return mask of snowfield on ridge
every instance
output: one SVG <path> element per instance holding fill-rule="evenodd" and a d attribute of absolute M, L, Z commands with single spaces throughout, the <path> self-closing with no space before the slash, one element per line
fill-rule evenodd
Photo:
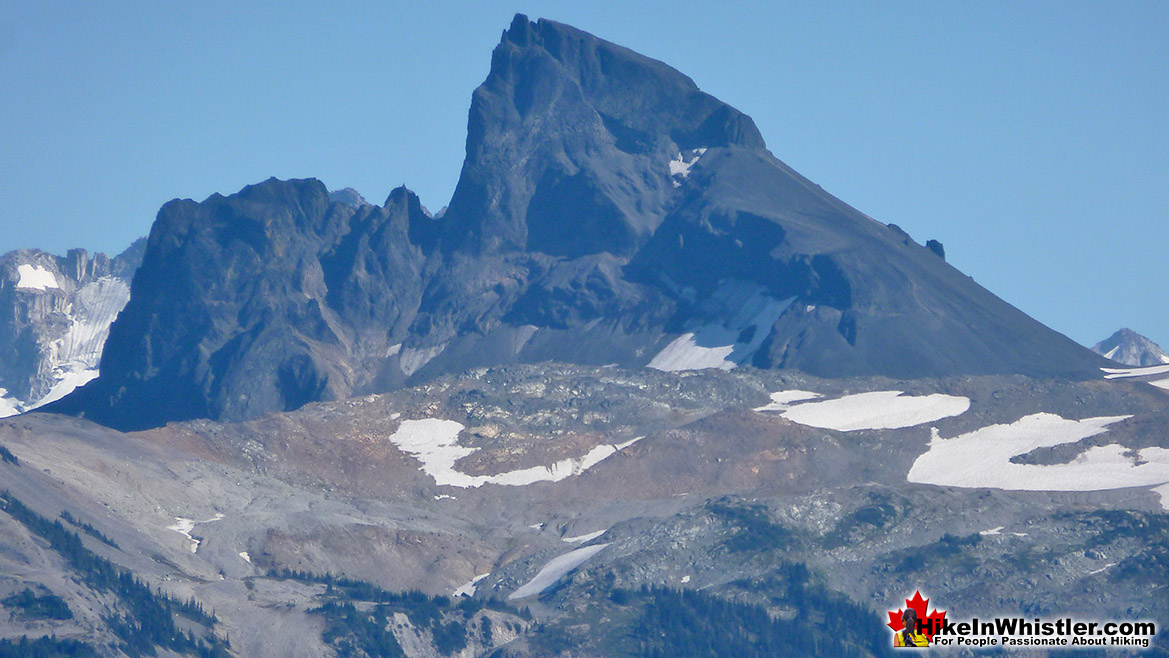
<path fill-rule="evenodd" d="M 586 562 L 597 553 L 607 547 L 609 543 L 603 543 L 577 549 L 552 559 L 529 581 L 508 596 L 508 600 L 514 600 L 539 594 L 554 584 L 562 577 Z"/>
<path fill-rule="evenodd" d="M 1169 449 L 1154 447 L 1143 448 L 1130 456 L 1127 448 L 1117 444 L 1090 447 L 1069 463 L 1047 465 L 1014 463 L 1011 459 L 1041 448 L 1076 442 L 1106 432 L 1108 427 L 1131 416 L 1112 416 L 1070 420 L 1051 413 L 1036 413 L 1024 417 L 1013 423 L 992 425 L 947 439 L 934 428 L 928 450 L 915 460 L 907 475 L 909 482 L 942 486 L 1035 491 L 1092 491 L 1169 484 Z"/>
<path fill-rule="evenodd" d="M 562 459 L 549 466 L 537 466 L 489 475 L 472 476 L 456 470 L 455 465 L 459 460 L 479 450 L 458 446 L 458 436 L 465 426 L 455 421 L 437 419 L 403 420 L 398 429 L 389 438 L 399 449 L 422 462 L 421 470 L 435 480 L 436 484 L 466 488 L 476 488 L 486 484 L 509 486 L 522 486 L 539 482 L 557 482 L 582 473 L 621 450 L 639 441 L 642 436 L 617 445 L 598 444 L 579 459 L 571 458 Z"/>
<path fill-rule="evenodd" d="M 970 408 L 970 400 L 964 397 L 939 394 L 920 396 L 905 395 L 902 391 L 877 391 L 848 395 L 834 399 L 806 402 L 793 406 L 785 406 L 785 402 L 793 402 L 803 398 L 793 395 L 804 392 L 794 391 L 778 400 L 773 396 L 773 403 L 756 410 L 769 411 L 784 409 L 781 414 L 787 420 L 808 426 L 841 431 L 850 431 L 905 428 L 963 414 Z"/>

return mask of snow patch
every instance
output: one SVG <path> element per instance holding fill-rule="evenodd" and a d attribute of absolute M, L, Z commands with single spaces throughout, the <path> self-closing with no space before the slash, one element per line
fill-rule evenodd
<path fill-rule="evenodd" d="M 517 328 L 512 338 L 512 354 L 518 354 L 538 330 L 538 327 L 531 325 L 524 325 Z"/>
<path fill-rule="evenodd" d="M 519 588 L 507 598 L 513 600 L 537 595 L 555 583 L 562 577 L 578 567 L 609 545 L 605 543 L 577 549 L 552 559 L 538 572 L 536 576 Z"/>
<path fill-rule="evenodd" d="M 1169 511 L 1169 483 L 1151 489 L 1160 496 L 1161 505 L 1164 510 Z"/>
<path fill-rule="evenodd" d="M 754 409 L 759 412 L 778 412 L 787 410 L 792 403 L 811 400 L 822 396 L 818 393 L 800 390 L 786 390 L 769 394 L 772 402 L 768 404 Z"/>
<path fill-rule="evenodd" d="M 738 365 L 728 359 L 734 349 L 734 345 L 730 344 L 712 347 L 704 347 L 698 344 L 698 339 L 694 333 L 686 333 L 670 343 L 649 362 L 648 367 L 668 372 L 714 368 L 729 370 Z M 704 332 L 703 339 L 718 342 L 722 340 L 733 340 L 733 336 L 718 332 L 718 327 L 710 327 Z"/>
<path fill-rule="evenodd" d="M 54 385 L 47 394 L 29 408 L 34 409 L 60 399 L 64 397 L 74 390 L 86 384 L 96 378 L 99 373 L 96 369 L 86 369 L 78 371 L 68 371 L 61 374 L 61 378 Z"/>
<path fill-rule="evenodd" d="M 814 427 L 847 431 L 906 428 L 965 413 L 970 408 L 970 400 L 964 397 L 939 394 L 920 396 L 909 396 L 900 391 L 878 391 L 851 395 L 835 399 L 799 404 L 782 413 L 783 417 L 793 422 Z"/>
<path fill-rule="evenodd" d="M 385 354 L 386 358 L 393 356 L 397 354 L 401 351 L 402 346 L 401 342 L 393 345 L 388 348 Z"/>
<path fill-rule="evenodd" d="M 593 448 L 580 459 L 567 458 L 556 462 L 550 466 L 539 466 L 516 470 L 485 477 L 484 482 L 507 486 L 522 486 L 544 481 L 557 482 L 582 473 L 618 451 L 617 446 L 602 444 Z"/>
<path fill-rule="evenodd" d="M 692 322 L 688 332 L 676 338 L 651 359 L 647 367 L 669 372 L 710 368 L 730 370 L 748 360 L 764 342 L 778 318 L 796 298 L 778 300 L 766 294 L 766 289 L 757 284 L 742 281 L 728 280 L 722 282 L 719 287 L 701 306 L 702 315 L 715 318 L 730 318 L 724 323 L 710 323 Z"/>
<path fill-rule="evenodd" d="M 408 377 L 412 375 L 441 353 L 448 344 L 444 342 L 434 346 L 423 348 L 406 348 L 401 351 L 400 362 L 400 367 L 404 375 Z"/>
<path fill-rule="evenodd" d="M 476 448 L 464 448 L 457 445 L 458 434 L 464 429 L 463 425 L 454 421 L 438 419 L 403 420 L 397 431 L 388 438 L 400 449 L 416 458 L 422 463 L 421 470 L 435 479 L 436 484 L 463 487 L 476 487 L 482 484 L 477 478 L 456 471 L 453 466 L 457 461 L 475 452 Z"/>
<path fill-rule="evenodd" d="M 580 459 L 568 458 L 556 462 L 550 466 L 538 466 L 490 475 L 468 475 L 455 469 L 455 463 L 479 449 L 458 446 L 458 436 L 465 426 L 455 421 L 437 419 L 405 420 L 389 438 L 399 449 L 413 456 L 422 463 L 421 470 L 435 480 L 436 484 L 466 488 L 476 488 L 488 483 L 506 486 L 522 486 L 539 482 L 556 482 L 580 474 L 642 438 L 638 437 L 618 446 L 603 444 L 594 447 Z"/>
<path fill-rule="evenodd" d="M 0 388 L 0 419 L 18 414 L 22 412 L 21 405 L 18 400 L 8 397 L 8 392 L 5 388 Z"/>
<path fill-rule="evenodd" d="M 708 148 L 699 148 L 688 152 L 685 156 L 681 151 L 669 162 L 669 169 L 671 178 L 679 178 L 686 179 L 690 174 L 691 167 L 705 154 Z M 674 180 L 674 187 L 679 187 L 681 182 Z"/>
<path fill-rule="evenodd" d="M 1130 368 L 1099 368 L 1105 373 L 1105 379 L 1110 379 L 1137 377 L 1169 373 L 1169 365 L 1162 365 L 1158 366 L 1154 366 Z"/>
<path fill-rule="evenodd" d="M 466 583 L 455 589 L 452 595 L 454 597 L 464 596 L 465 597 L 470 597 L 475 594 L 477 587 L 477 583 L 490 575 L 490 572 L 484 574 L 478 575 Z"/>
<path fill-rule="evenodd" d="M 682 578 L 680 582 L 683 584 L 689 583 L 691 580 L 691 575 L 687 575 Z"/>
<path fill-rule="evenodd" d="M 639 436 L 627 441 L 615 445 L 618 451 L 623 450 L 628 447 L 636 443 L 644 438 L 644 436 Z"/>
<path fill-rule="evenodd" d="M 35 290 L 44 291 L 50 289 L 59 289 L 60 287 L 53 273 L 39 265 L 23 264 L 17 267 L 19 278 L 16 287 L 18 289 Z"/>
<path fill-rule="evenodd" d="M 45 359 L 55 382 L 48 392 L 27 407 L 31 410 L 62 398 L 97 377 L 101 354 L 113 321 L 129 301 L 130 287 L 123 281 L 110 275 L 89 283 L 77 290 L 67 309 L 70 324 L 66 333 L 49 344 Z"/>
<path fill-rule="evenodd" d="M 590 541 L 599 537 L 607 532 L 607 529 L 571 537 L 563 537 L 562 541 L 566 543 L 584 543 Z"/>
<path fill-rule="evenodd" d="M 1011 463 L 1011 458 L 1028 453 L 1038 448 L 1072 443 L 1106 432 L 1108 427 L 1131 416 L 1114 416 L 1069 420 L 1051 413 L 1039 413 L 1023 417 L 1012 424 L 997 424 L 944 440 L 934 427 L 928 451 L 917 458 L 906 477 L 910 482 L 948 486 L 1034 491 L 1093 491 L 1153 485 L 1166 485 L 1156 489 L 1165 505 L 1165 491 L 1169 491 L 1169 449 L 1151 447 L 1136 451 L 1136 457 L 1128 456 L 1129 449 L 1117 444 L 1090 447 L 1069 463 L 1048 465 Z"/>
<path fill-rule="evenodd" d="M 180 517 L 175 517 L 175 524 L 167 527 L 168 529 L 177 532 L 187 538 L 190 543 L 190 552 L 195 554 L 202 540 L 193 538 L 190 533 L 194 528 L 196 524 L 193 520 Z"/>
<path fill-rule="evenodd" d="M 202 540 L 192 537 L 190 533 L 197 524 L 215 522 L 224 518 L 224 514 L 216 514 L 214 518 L 203 521 L 196 521 L 182 517 L 174 517 L 176 523 L 166 528 L 177 532 L 187 538 L 190 543 L 190 553 L 196 553 L 200 545 Z"/>
<path fill-rule="evenodd" d="M 1169 390 L 1169 378 L 1165 379 L 1161 379 L 1149 382 L 1148 383 L 1154 386 L 1164 389 Z"/>
<path fill-rule="evenodd" d="M 982 536 L 1003 536 L 1004 534 L 1008 534 L 1019 537 L 1027 536 L 1027 533 L 1011 532 L 1007 533 L 1003 533 L 1004 526 L 1000 526 L 987 530 L 981 531 L 978 533 Z"/>
<path fill-rule="evenodd" d="M 238 552 L 238 556 L 246 562 L 250 564 L 252 561 L 248 552 L 246 551 Z"/>

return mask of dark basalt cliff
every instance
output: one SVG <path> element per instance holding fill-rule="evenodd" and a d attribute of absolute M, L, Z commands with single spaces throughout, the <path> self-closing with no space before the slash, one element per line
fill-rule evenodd
<path fill-rule="evenodd" d="M 481 253 L 524 250 L 571 258 L 603 252 L 629 257 L 648 240 L 673 205 L 673 189 L 668 162 L 682 150 L 710 147 L 764 148 L 763 140 L 750 118 L 698 89 L 691 79 L 662 63 L 569 27 L 548 21 L 533 23 L 518 15 L 494 52 L 489 76 L 473 95 L 468 131 L 467 157 L 447 214 L 450 224 L 446 246 Z"/>
<path fill-rule="evenodd" d="M 141 428 L 187 418 L 243 419 L 320 400 L 391 389 L 445 373 L 508 362 L 553 360 L 673 369 L 713 365 L 797 368 L 822 377 L 878 374 L 897 377 L 1000 373 L 1090 378 L 1104 360 L 995 297 L 895 227 L 884 225 L 847 206 L 773 157 L 750 118 L 699 90 L 690 79 L 666 65 L 559 23 L 517 16 L 493 54 L 490 74 L 472 97 L 465 163 L 448 211 L 434 220 L 405 188 L 394 191 L 383 207 L 334 200 L 317 180 L 267 181 L 232 196 L 169 202 L 159 213 L 128 305 L 111 330 L 98 379 L 51 408 L 122 428 Z"/>

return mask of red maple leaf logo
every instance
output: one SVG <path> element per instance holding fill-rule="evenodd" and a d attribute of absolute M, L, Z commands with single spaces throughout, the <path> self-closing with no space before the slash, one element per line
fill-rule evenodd
<path fill-rule="evenodd" d="M 939 630 L 947 612 L 935 609 L 927 615 L 927 610 L 929 603 L 929 599 L 925 599 L 921 596 L 920 591 L 915 591 L 914 598 L 905 600 L 907 608 L 911 608 L 916 612 L 918 620 L 922 622 L 921 628 L 924 635 L 932 642 L 935 632 Z M 901 608 L 895 612 L 888 611 L 889 621 L 887 625 L 895 632 L 903 631 L 904 625 L 902 617 L 905 609 Z"/>

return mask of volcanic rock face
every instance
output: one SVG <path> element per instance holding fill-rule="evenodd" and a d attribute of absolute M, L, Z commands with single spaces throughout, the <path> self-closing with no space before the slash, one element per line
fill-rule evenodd
<path fill-rule="evenodd" d="M 64 258 L 35 250 L 16 250 L 0 256 L 0 416 L 35 408 L 60 398 L 97 375 L 101 351 L 112 321 L 129 299 L 129 282 L 143 255 L 145 240 L 139 240 L 113 259 L 99 252 L 91 257 L 84 249 L 71 249 Z"/>
<path fill-rule="evenodd" d="M 448 211 L 434 220 L 405 189 L 396 190 L 382 208 L 330 195 L 318 181 L 267 181 L 227 198 L 170 202 L 160 212 L 127 310 L 113 328 L 98 381 L 52 408 L 123 428 L 147 427 L 182 418 L 244 419 L 318 400 L 386 390 L 474 367 L 549 360 L 677 370 L 713 367 L 797 368 L 819 376 L 882 375 L 901 377 L 995 373 L 1091 377 L 1105 361 L 993 296 L 905 234 L 853 210 L 789 168 L 768 152 L 752 119 L 699 90 L 688 77 L 660 63 L 562 24 L 517 16 L 493 53 L 491 72 L 472 98 L 465 163 Z"/>
<path fill-rule="evenodd" d="M 1134 366 L 1149 366 L 1169 364 L 1169 355 L 1158 345 L 1147 338 L 1127 328 L 1122 328 L 1107 339 L 1093 346 L 1093 351 L 1119 363 Z"/>
<path fill-rule="evenodd" d="M 765 148 L 752 119 L 699 90 L 690 79 L 664 64 L 566 26 L 547 21 L 532 23 L 518 14 L 493 54 L 490 75 L 473 95 L 468 132 L 467 158 L 447 215 L 451 224 L 447 245 L 479 253 L 524 250 L 571 258 L 603 252 L 629 257 L 647 241 L 674 204 L 673 168 L 667 164 L 682 151 L 713 147 Z"/>

